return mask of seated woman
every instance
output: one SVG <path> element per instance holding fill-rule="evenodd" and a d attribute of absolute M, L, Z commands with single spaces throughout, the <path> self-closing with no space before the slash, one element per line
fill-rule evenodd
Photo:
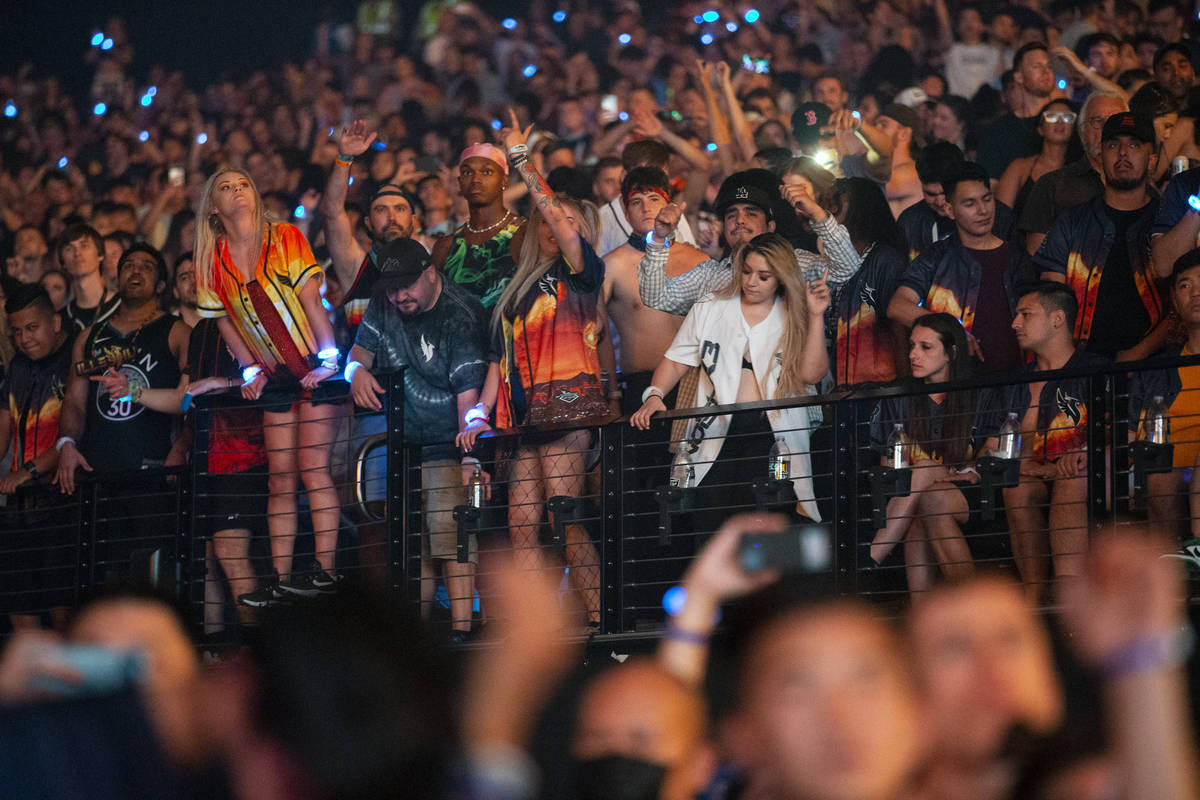
<path fill-rule="evenodd" d="M 957 581 L 972 576 L 974 569 L 972 557 L 961 530 L 977 501 L 977 491 L 969 488 L 978 482 L 978 475 L 968 467 L 974 456 L 973 434 L 976 411 L 975 392 L 964 390 L 882 399 L 871 424 L 871 446 L 883 455 L 883 464 L 890 465 L 886 443 L 896 424 L 904 425 L 908 462 L 912 467 L 911 494 L 888 501 L 886 526 L 878 531 L 870 548 L 871 561 L 881 564 L 897 542 L 904 538 L 906 571 L 910 592 L 931 589 L 936 575 L 935 563 L 946 577 Z M 956 318 L 943 312 L 917 318 L 910 335 L 909 361 L 913 380 L 927 384 L 969 380 L 972 364 L 964 329 Z"/>
<path fill-rule="evenodd" d="M 653 414 L 666 408 L 662 400 L 690 367 L 701 366 L 699 393 L 708 406 L 810 395 L 829 369 L 822 314 L 830 303 L 826 275 L 805 285 L 797 275 L 795 254 L 786 239 L 773 232 L 755 237 L 734 255 L 733 268 L 736 281 L 693 306 L 655 373 L 640 408 L 631 418 L 631 425 L 646 430 Z M 782 440 L 800 511 L 815 522 L 820 520 L 812 486 L 809 435 L 814 419 L 807 406 L 770 411 L 690 419 L 675 465 L 677 473 L 693 467 L 695 484 L 705 486 L 704 507 L 721 508 L 742 504 L 750 481 L 767 476 L 768 452 L 777 438 Z"/>

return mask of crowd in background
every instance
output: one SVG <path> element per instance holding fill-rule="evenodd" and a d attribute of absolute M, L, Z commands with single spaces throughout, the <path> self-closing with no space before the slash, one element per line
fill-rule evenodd
<path fill-rule="evenodd" d="M 820 405 L 699 417 L 678 426 L 671 450 L 647 431 L 660 410 L 814 396 L 834 387 L 905 382 L 933 393 L 880 401 L 868 433 L 876 464 L 912 470 L 910 492 L 890 500 L 868 553 L 874 565 L 902 561 L 915 600 L 902 633 L 861 607 L 755 595 L 775 578 L 737 566 L 739 536 L 779 528 L 780 518 L 732 518 L 690 565 L 655 662 L 619 666 L 584 693 L 569 757 L 577 797 L 1007 798 L 1196 797 L 1197 787 L 1183 670 L 1192 650 L 1175 563 L 1200 561 L 1200 515 L 1190 469 L 1200 461 L 1200 366 L 1138 373 L 1129 392 L 1128 438 L 1163 445 L 1155 421 L 1173 420 L 1171 470 L 1150 476 L 1149 520 L 1160 535 L 1096 540 L 1086 527 L 1088 402 L 1077 374 L 1155 355 L 1200 355 L 1200 108 L 1190 10 L 1169 0 L 993 4 L 832 0 L 826 3 L 534 4 L 510 18 L 470 3 L 430 2 L 411 18 L 394 2 L 361 2 L 355 20 L 322 20 L 306 58 L 198 87 L 164 65 L 141 66 L 122 20 L 105 20 L 82 58 L 94 76 L 85 99 L 30 64 L 0 78 L 1 442 L 7 452 L 0 489 L 26 524 L 6 535 L 27 555 L 40 545 L 32 531 L 56 513 L 27 489 L 52 484 L 70 495 L 87 473 L 124 475 L 113 496 L 142 499 L 193 454 L 188 406 L 201 393 L 244 398 L 218 407 L 206 457 L 209 549 L 246 624 L 298 599 L 342 595 L 264 625 L 241 662 L 205 676 L 166 611 L 147 598 L 103 599 L 70 619 L 53 593 L 5 609 L 17 633 L 0 663 L 0 698 L 16 704 L 92 678 L 54 648 L 79 644 L 146 651 L 145 718 L 110 707 L 12 719 L 51 742 L 92 712 L 98 725 L 150 726 L 145 791 L 183 784 L 199 796 L 392 796 L 403 783 L 427 795 L 527 798 L 538 790 L 529 750 L 532 725 L 572 655 L 551 623 L 600 630 L 599 553 L 574 511 L 586 496 L 588 431 L 536 430 L 490 447 L 489 430 L 630 419 L 638 469 L 726 508 L 751 504 L 749 480 L 779 479 L 791 521 L 828 521 Z M 453 690 L 409 647 L 421 634 L 347 590 L 336 547 L 342 507 L 329 451 L 338 437 L 360 442 L 379 428 L 380 375 L 404 367 L 406 440 L 421 447 L 422 608 L 428 613 L 439 569 L 449 598 L 453 642 L 498 641 Z M 978 576 L 968 530 L 980 512 L 979 466 L 988 455 L 1022 462 L 1002 497 L 1013 575 Z M 561 531 L 575 614 L 521 573 L 549 572 L 537 542 L 544 521 Z M 451 512 L 477 497 L 504 507 L 506 541 L 458 543 Z M 1059 600 L 1075 654 L 1057 653 L 1031 605 Z M 1072 715 L 1085 701 L 1064 696 L 1063 663 L 1104 702 L 1108 721 Z M 33 597 L 62 564 L 33 557 L 5 592 Z M 137 735 L 115 738 L 99 772 L 121 787 Z M 719 605 L 748 596 L 744 607 L 708 654 Z M 312 562 L 292 552 L 304 504 L 316 540 Z M 249 539 L 269 533 L 269 575 L 251 569 Z M 970 377 L 1013 375 L 1012 387 L 974 391 Z M 486 572 L 485 629 L 480 633 L 471 600 Z M 125 531 L 144 523 L 148 503 L 113 519 Z M 36 630 L 43 608 L 64 635 Z M 35 759 L 19 774 L 48 779 Z M 322 676 L 295 665 L 336 663 Z"/>

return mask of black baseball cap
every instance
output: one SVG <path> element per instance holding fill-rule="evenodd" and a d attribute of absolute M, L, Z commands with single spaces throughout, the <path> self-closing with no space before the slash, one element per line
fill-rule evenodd
<path fill-rule="evenodd" d="M 398 196 L 404 199 L 408 203 L 410 210 L 416 211 L 418 207 L 418 202 L 412 194 L 403 188 L 395 184 L 385 183 L 378 186 L 372 193 L 367 206 L 369 210 L 376 200 L 385 196 Z"/>
<path fill-rule="evenodd" d="M 406 289 L 412 285 L 431 263 L 430 255 L 421 244 L 410 238 L 398 238 L 381 246 L 377 254 L 377 266 L 381 273 L 372 290 L 377 293 L 384 293 Z"/>
<path fill-rule="evenodd" d="M 730 206 L 740 203 L 747 203 L 758 207 L 764 211 L 768 219 L 774 219 L 774 204 L 772 195 L 744 171 L 729 176 L 722 184 L 718 192 L 714 206 L 718 215 L 723 216 Z"/>
<path fill-rule="evenodd" d="M 831 110 L 827 105 L 817 102 L 807 102 L 796 108 L 791 117 L 793 135 L 801 147 L 814 145 L 819 141 L 821 128 L 827 127 L 831 114 Z"/>
<path fill-rule="evenodd" d="M 1126 111 L 1112 115 L 1104 122 L 1101 141 L 1105 142 L 1121 136 L 1132 136 L 1145 143 L 1156 144 L 1156 137 L 1152 121 L 1145 116 Z"/>

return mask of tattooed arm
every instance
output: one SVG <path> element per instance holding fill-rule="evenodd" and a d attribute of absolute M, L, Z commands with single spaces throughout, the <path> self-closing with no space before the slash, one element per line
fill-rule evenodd
<path fill-rule="evenodd" d="M 560 203 L 544 179 L 538 172 L 524 150 L 532 125 L 522 130 L 514 112 L 510 108 L 511 127 L 505 130 L 503 140 L 509 154 L 510 164 L 528 188 L 532 202 L 538 208 L 560 249 L 562 255 L 574 273 L 583 270 L 583 254 L 579 232 L 579 221 L 574 218 L 574 213 Z M 513 148 L 520 148 L 517 154 L 513 153 Z"/>

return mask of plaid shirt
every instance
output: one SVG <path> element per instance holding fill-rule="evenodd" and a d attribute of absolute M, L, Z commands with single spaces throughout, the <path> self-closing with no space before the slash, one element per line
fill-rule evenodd
<path fill-rule="evenodd" d="M 638 265 L 639 289 L 642 300 L 649 307 L 680 316 L 687 314 L 693 305 L 707 295 L 728 286 L 733 277 L 731 256 L 720 260 L 711 259 L 701 262 L 683 274 L 667 278 L 666 270 L 669 248 L 649 247 Z M 847 229 L 830 214 L 823 221 L 811 223 L 813 228 L 824 243 L 827 256 L 796 248 L 795 255 L 804 280 L 809 281 L 820 278 L 825 268 L 829 269 L 828 282 L 832 285 L 844 283 L 856 273 L 861 265 L 862 259 L 854 248 Z"/>

